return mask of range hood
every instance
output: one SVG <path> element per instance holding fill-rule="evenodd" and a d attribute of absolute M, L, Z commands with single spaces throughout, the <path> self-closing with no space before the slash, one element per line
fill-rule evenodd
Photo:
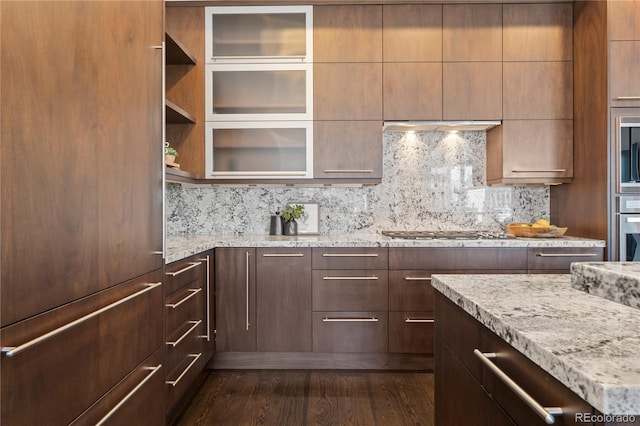
<path fill-rule="evenodd" d="M 385 121 L 383 127 L 383 131 L 439 131 L 443 132 L 462 131 L 486 131 L 500 125 L 502 121 Z"/>

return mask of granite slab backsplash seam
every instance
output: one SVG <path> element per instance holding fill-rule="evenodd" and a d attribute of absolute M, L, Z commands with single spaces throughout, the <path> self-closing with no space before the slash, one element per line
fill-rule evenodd
<path fill-rule="evenodd" d="M 509 222 L 526 222 L 549 215 L 549 187 L 490 187 L 485 184 L 486 164 L 486 132 L 461 132 L 455 135 L 443 132 L 385 132 L 383 139 L 383 179 L 380 185 L 369 187 L 323 187 L 319 188 L 291 187 L 188 187 L 177 184 L 168 184 L 166 192 L 167 235 L 213 234 L 228 235 L 264 235 L 269 233 L 269 216 L 290 202 L 319 203 L 319 233 L 325 235 L 351 234 L 355 233 L 370 234 L 386 229 L 401 230 L 477 230 L 500 231 Z"/>

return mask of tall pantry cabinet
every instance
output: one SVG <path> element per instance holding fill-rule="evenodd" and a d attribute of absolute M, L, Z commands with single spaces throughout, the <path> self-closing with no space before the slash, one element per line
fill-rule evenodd
<path fill-rule="evenodd" d="M 163 424 L 162 319 L 162 75 L 163 1 L 146 1 L 98 2 L 3 1 L 0 6 L 2 145 L 1 192 L 1 286 L 0 293 L 1 395 L 1 424 Z"/>

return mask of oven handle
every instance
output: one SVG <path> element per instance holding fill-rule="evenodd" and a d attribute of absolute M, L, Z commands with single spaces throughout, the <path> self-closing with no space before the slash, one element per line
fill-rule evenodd
<path fill-rule="evenodd" d="M 624 220 L 628 223 L 640 223 L 640 216 L 637 216 L 633 217 L 625 217 Z"/>

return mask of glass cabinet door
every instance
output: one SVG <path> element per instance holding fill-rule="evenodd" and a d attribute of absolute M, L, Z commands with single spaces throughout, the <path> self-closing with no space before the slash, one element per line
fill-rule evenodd
<path fill-rule="evenodd" d="M 311 120 L 313 108 L 312 91 L 312 64 L 268 64 L 260 65 L 216 64 L 206 66 L 206 121 L 255 120 Z"/>
<path fill-rule="evenodd" d="M 208 122 L 206 132 L 206 177 L 223 179 L 254 178 L 312 178 L 312 157 L 313 153 L 312 134 L 313 123 L 309 121 L 301 121 L 289 122 L 281 121 L 279 122 Z"/>
<path fill-rule="evenodd" d="M 206 7 L 206 62 L 210 63 L 221 62 L 260 62 L 276 60 L 312 62 L 312 6 L 294 6 L 256 7 Z"/>

